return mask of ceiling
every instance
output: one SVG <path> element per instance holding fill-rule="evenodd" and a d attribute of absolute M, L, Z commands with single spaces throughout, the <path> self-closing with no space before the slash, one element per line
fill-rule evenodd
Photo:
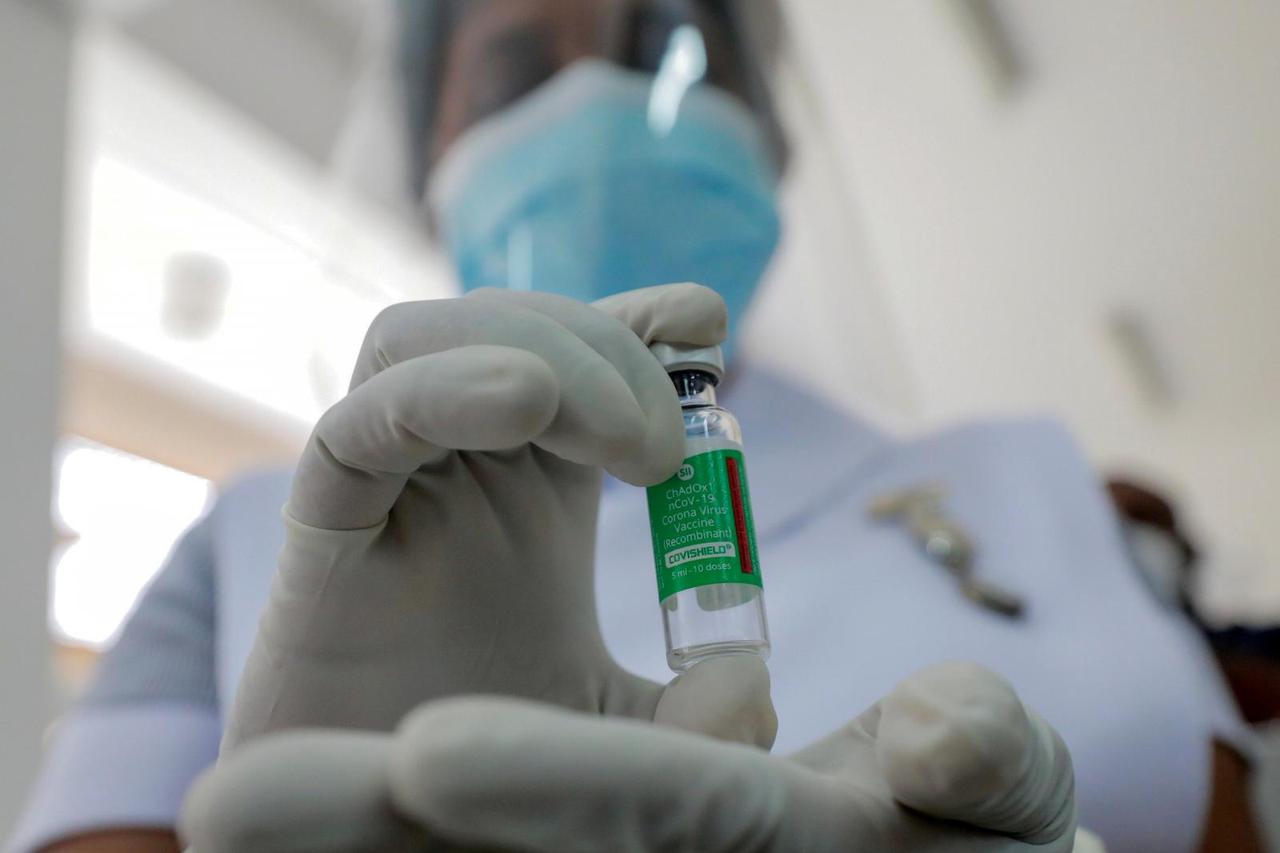
<path fill-rule="evenodd" d="M 220 0 L 215 4 L 200 0 L 108 0 L 99 7 L 142 46 L 260 122 L 316 162 L 325 162 L 345 118 L 351 86 L 367 16 L 379 6 L 366 0 Z"/>

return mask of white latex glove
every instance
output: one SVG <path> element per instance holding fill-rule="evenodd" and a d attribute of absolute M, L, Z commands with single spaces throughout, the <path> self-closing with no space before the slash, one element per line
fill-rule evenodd
<path fill-rule="evenodd" d="M 681 463 L 684 431 L 669 380 L 644 346 L 654 340 L 708 345 L 724 339 L 722 300 L 704 287 L 676 285 L 621 294 L 593 308 L 547 294 L 479 292 L 462 299 L 402 305 L 383 313 L 370 331 L 348 397 L 322 418 L 300 463 L 286 515 L 287 537 L 269 602 L 234 705 L 221 764 L 196 787 L 183 823 L 201 853 L 272 851 L 396 851 L 493 848 L 588 850 L 888 849 L 1067 850 L 1074 817 L 1070 763 L 1059 740 L 994 676 L 968 667 L 925 673 L 820 745 L 786 760 L 691 732 L 767 747 L 776 729 L 763 664 L 749 656 L 707 660 L 665 687 L 626 674 L 608 655 L 599 636 L 592 584 L 600 468 L 638 485 L 662 480 Z M 985 832 L 917 816 L 897 803 L 990 828 Z M 550 704 L 500 699 L 427 700 L 487 692 Z M 248 742 L 274 731 L 321 727 Z M 395 735 L 385 734 L 426 701 Z"/>
<path fill-rule="evenodd" d="M 223 753 L 260 734 L 308 725 L 388 731 L 425 700 L 461 694 L 489 693 L 533 699 L 580 711 L 640 718 L 769 747 L 777 728 L 762 662 L 748 657 L 710 661 L 665 687 L 626 673 L 607 654 L 598 626 L 594 590 L 595 533 L 602 468 L 631 483 L 652 484 L 668 477 L 683 462 L 683 423 L 671 381 L 645 345 L 655 340 L 711 346 L 725 339 L 725 304 L 713 290 L 683 283 L 612 296 L 597 308 L 551 294 L 486 290 L 462 298 L 395 305 L 381 313 L 368 331 L 348 395 L 320 418 L 297 469 L 285 514 L 286 538 L 269 599 L 231 712 Z"/>
<path fill-rule="evenodd" d="M 1058 853 L 1072 850 L 1075 821 L 1071 764 L 1060 738 L 995 675 L 970 664 L 947 664 L 916 674 L 847 726 L 790 758 L 773 757 L 761 750 L 633 720 L 592 716 L 519 700 L 471 697 L 434 701 L 413 712 L 394 735 L 307 730 L 263 739 L 233 754 L 198 784 L 187 804 L 184 829 L 200 853 L 353 853 L 359 851 L 519 850 L 549 853 L 655 851 L 755 851 L 893 853 L 908 851 Z M 1077 853 L 1101 850 L 1081 843 Z"/>

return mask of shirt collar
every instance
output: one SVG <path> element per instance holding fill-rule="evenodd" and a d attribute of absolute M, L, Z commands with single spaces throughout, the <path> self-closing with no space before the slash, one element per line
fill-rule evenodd
<path fill-rule="evenodd" d="M 880 429 L 771 371 L 746 365 L 734 365 L 737 369 L 718 398 L 718 403 L 733 413 L 742 426 L 748 475 L 752 486 L 752 502 L 758 528 L 773 528 L 785 524 L 844 482 L 857 468 L 893 441 Z M 624 484 L 606 476 L 606 489 L 613 490 Z"/>

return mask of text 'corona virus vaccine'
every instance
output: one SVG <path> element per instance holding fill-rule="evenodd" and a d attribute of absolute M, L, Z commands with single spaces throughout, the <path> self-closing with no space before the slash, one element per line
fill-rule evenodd
<path fill-rule="evenodd" d="M 685 460 L 670 479 L 647 490 L 656 571 L 669 667 L 681 673 L 707 657 L 725 654 L 754 654 L 767 659 L 770 649 L 759 563 L 740 430 L 735 417 L 716 404 L 715 389 L 723 374 L 723 359 L 719 347 L 698 348 L 656 343 L 650 348 L 669 373 L 682 407 L 685 435 Z"/>

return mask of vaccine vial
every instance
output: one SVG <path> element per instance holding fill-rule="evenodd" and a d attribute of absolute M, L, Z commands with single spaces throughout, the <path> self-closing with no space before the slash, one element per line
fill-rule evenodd
<path fill-rule="evenodd" d="M 767 660 L 770 649 L 761 578 L 740 429 L 734 416 L 716 404 L 715 390 L 723 374 L 723 358 L 719 347 L 699 348 L 657 343 L 650 347 L 671 378 L 682 409 L 685 437 L 685 459 L 679 470 L 665 482 L 648 488 L 647 495 L 660 602 L 669 667 L 681 673 L 708 657 L 729 654 L 753 654 Z"/>

